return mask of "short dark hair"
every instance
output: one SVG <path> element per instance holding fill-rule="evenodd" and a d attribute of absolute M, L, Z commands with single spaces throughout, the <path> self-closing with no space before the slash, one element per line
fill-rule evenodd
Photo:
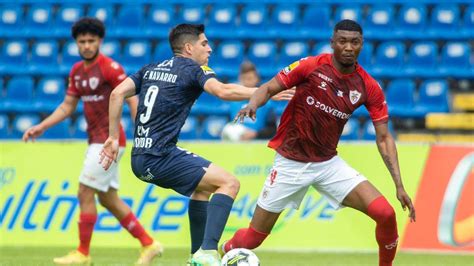
<path fill-rule="evenodd" d="M 103 23 L 103 22 L 96 18 L 86 17 L 84 17 L 75 22 L 71 29 L 71 33 L 73 38 L 76 39 L 78 35 L 85 34 L 89 33 L 90 34 L 104 38 L 105 34 L 105 27 Z"/>
<path fill-rule="evenodd" d="M 356 31 L 360 33 L 362 36 L 363 32 L 362 27 L 356 22 L 352 20 L 348 19 L 345 19 L 340 21 L 335 25 L 334 29 L 334 33 L 335 32 L 339 30 L 352 31 Z"/>
<path fill-rule="evenodd" d="M 199 35 L 205 31 L 205 26 L 202 24 L 179 24 L 172 29 L 169 35 L 169 42 L 172 50 L 174 54 L 181 53 L 185 43 L 198 41 Z"/>

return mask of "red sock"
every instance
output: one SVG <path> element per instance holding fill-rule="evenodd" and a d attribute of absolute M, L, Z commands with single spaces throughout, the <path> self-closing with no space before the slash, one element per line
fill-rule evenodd
<path fill-rule="evenodd" d="M 149 236 L 145 230 L 141 225 L 133 213 L 134 212 L 130 212 L 127 216 L 123 218 L 120 222 L 123 227 L 128 230 L 129 233 L 140 241 L 142 246 L 147 246 L 153 243 L 153 239 Z"/>
<path fill-rule="evenodd" d="M 256 231 L 256 230 L 251 227 L 243 229 L 240 229 L 236 232 L 231 240 L 227 241 L 223 249 L 227 252 L 230 250 L 237 248 L 242 248 L 253 249 L 258 247 L 265 239 L 269 234 Z"/>
<path fill-rule="evenodd" d="M 368 215 L 376 221 L 376 239 L 379 246 L 379 266 L 392 266 L 392 263 L 396 254 L 398 239 L 397 226 L 395 213 L 392 207 L 383 196 L 381 196 L 371 202 L 368 207 Z"/>
<path fill-rule="evenodd" d="M 77 250 L 83 254 L 87 256 L 89 253 L 90 244 L 94 227 L 95 223 L 97 219 L 97 214 L 80 213 L 80 218 L 78 223 L 80 244 Z"/>

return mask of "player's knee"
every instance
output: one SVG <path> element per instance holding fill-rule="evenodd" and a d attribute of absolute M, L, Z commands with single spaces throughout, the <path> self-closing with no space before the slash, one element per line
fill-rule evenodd
<path fill-rule="evenodd" d="M 240 182 L 236 177 L 232 176 L 231 177 L 226 179 L 226 186 L 227 190 L 231 196 L 235 197 L 238 193 L 240 189 Z"/>
<path fill-rule="evenodd" d="M 395 223 L 396 221 L 396 215 L 394 210 L 392 206 L 384 199 L 385 200 L 381 200 L 379 205 L 374 216 L 377 223 L 387 224 L 388 223 Z"/>

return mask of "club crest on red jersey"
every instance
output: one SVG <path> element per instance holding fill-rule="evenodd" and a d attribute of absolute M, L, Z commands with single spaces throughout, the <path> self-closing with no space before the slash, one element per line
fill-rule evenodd
<path fill-rule="evenodd" d="M 95 77 L 91 77 L 90 79 L 89 77 L 89 85 L 92 90 L 94 90 L 98 87 L 99 83 L 99 78 Z"/>
<path fill-rule="evenodd" d="M 359 100 L 361 96 L 361 93 L 356 90 L 350 90 L 349 97 L 350 101 L 352 104 L 356 104 Z"/>

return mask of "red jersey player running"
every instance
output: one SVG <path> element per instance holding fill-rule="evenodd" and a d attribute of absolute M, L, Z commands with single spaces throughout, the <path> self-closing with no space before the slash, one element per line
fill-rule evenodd
<path fill-rule="evenodd" d="M 376 130 L 376 142 L 380 153 L 395 183 L 397 197 L 404 209 L 408 208 L 410 220 L 415 222 L 415 211 L 410 198 L 403 187 L 399 167 L 395 142 L 388 129 L 388 112 L 383 93 L 377 82 L 356 62 L 363 45 L 362 30 L 359 24 L 350 20 L 343 20 L 336 24 L 331 41 L 333 53 L 304 58 L 292 64 L 281 71 L 271 80 L 260 87 L 252 96 L 248 105 L 237 114 L 236 119 L 242 121 L 244 117 L 256 118 L 256 109 L 265 104 L 272 95 L 296 86 L 296 92 L 283 114 L 275 137 L 270 141 L 269 146 L 277 151 L 272 170 L 267 179 L 258 200 L 249 228 L 238 230 L 232 238 L 221 246 L 222 253 L 240 247 L 253 249 L 259 246 L 269 234 L 284 208 L 298 208 L 308 188 L 312 186 L 325 197 L 335 209 L 347 206 L 363 212 L 376 222 L 376 239 L 379 246 L 379 266 L 391 266 L 395 256 L 398 239 L 395 211 L 385 198 L 366 178 L 351 167 L 337 155 L 336 147 L 345 124 L 355 109 L 363 105 L 367 107 Z"/>
<path fill-rule="evenodd" d="M 64 100 L 51 115 L 38 124 L 25 131 L 22 139 L 26 142 L 29 138 L 34 139 L 42 135 L 44 131 L 67 118 L 73 114 L 80 99 L 84 102 L 84 112 L 88 127 L 87 128 L 89 146 L 86 155 L 82 172 L 79 178 L 79 187 L 78 196 L 80 208 L 79 229 L 79 247 L 65 256 L 53 259 L 55 263 L 62 265 L 76 264 L 87 265 L 91 264 L 89 249 L 92 234 L 97 217 L 97 211 L 95 203 L 95 194 L 97 194 L 100 204 L 112 213 L 129 232 L 132 236 L 138 239 L 143 247 L 136 265 L 148 265 L 157 255 L 161 255 L 162 247 L 160 243 L 152 239 L 139 222 L 131 210 L 117 194 L 119 186 L 118 165 L 114 163 L 107 172 L 97 162 L 99 152 L 108 136 L 109 126 L 108 120 L 109 100 L 112 90 L 126 78 L 123 68 L 116 62 L 100 53 L 99 49 L 105 34 L 105 28 L 102 22 L 94 18 L 82 18 L 72 26 L 72 33 L 83 61 L 76 63 L 70 72 L 68 89 Z M 136 114 L 137 98 L 127 98 L 133 120 Z M 119 159 L 123 153 L 126 140 L 124 131 L 121 127 L 119 140 L 120 150 Z"/>

